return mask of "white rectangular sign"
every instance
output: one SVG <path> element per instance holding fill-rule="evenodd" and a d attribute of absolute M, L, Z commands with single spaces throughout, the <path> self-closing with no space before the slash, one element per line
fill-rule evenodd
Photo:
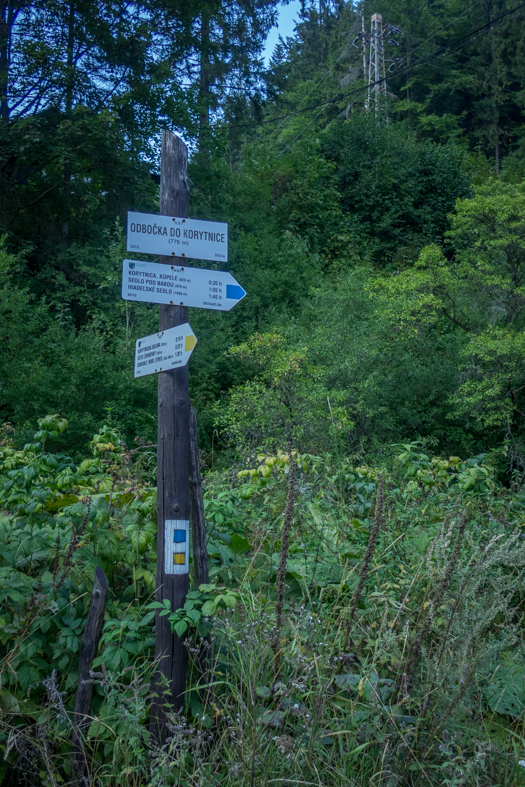
<path fill-rule="evenodd" d="M 164 568 L 165 574 L 184 574 L 189 572 L 189 520 L 165 520 L 164 545 Z"/>
<path fill-rule="evenodd" d="M 136 378 L 181 367 L 186 365 L 197 342 L 196 338 L 189 324 L 185 323 L 158 333 L 144 337 L 136 341 L 134 377 Z"/>
<path fill-rule="evenodd" d="M 223 223 L 143 213 L 128 212 L 127 233 L 127 251 L 139 252 L 159 255 L 184 257 L 203 260 L 228 261 L 228 225 Z"/>
<path fill-rule="evenodd" d="M 124 300 L 162 304 L 182 305 L 201 308 L 228 311 L 240 301 L 246 293 L 230 273 L 210 270 L 176 266 L 133 260 L 123 260 L 121 295 Z"/>

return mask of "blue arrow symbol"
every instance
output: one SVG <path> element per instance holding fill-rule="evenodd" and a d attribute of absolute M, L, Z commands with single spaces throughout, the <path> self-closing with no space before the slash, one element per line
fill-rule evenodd
<path fill-rule="evenodd" d="M 243 298 L 246 293 L 244 289 L 238 284 L 234 285 L 226 284 L 226 298 L 228 299 L 239 300 Z"/>

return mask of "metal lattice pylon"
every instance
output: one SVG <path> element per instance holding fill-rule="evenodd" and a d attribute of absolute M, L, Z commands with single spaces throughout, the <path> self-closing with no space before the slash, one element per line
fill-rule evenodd
<path fill-rule="evenodd" d="M 400 45 L 396 37 L 401 34 L 400 28 L 391 24 L 383 24 L 382 15 L 378 13 L 372 14 L 370 34 L 365 32 L 365 26 L 363 6 L 361 2 L 361 30 L 354 38 L 353 45 L 361 47 L 363 63 L 363 75 L 368 84 L 368 88 L 365 100 L 365 108 L 369 110 L 373 99 L 376 117 L 383 115 L 385 120 L 388 120 L 387 109 L 386 64 L 389 63 L 388 72 L 399 66 L 402 61 L 402 57 L 385 57 L 385 44 L 391 47 L 396 47 Z"/>
<path fill-rule="evenodd" d="M 368 108 L 371 104 L 372 94 L 374 99 L 375 111 L 377 117 L 380 112 L 381 104 L 386 105 L 386 78 L 382 14 L 374 13 L 371 18 L 371 28 L 369 41 L 370 45 L 368 63 Z M 383 80 L 378 84 L 379 80 Z"/>

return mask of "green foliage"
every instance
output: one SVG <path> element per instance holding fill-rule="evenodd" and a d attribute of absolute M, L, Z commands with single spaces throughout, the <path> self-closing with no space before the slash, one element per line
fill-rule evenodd
<path fill-rule="evenodd" d="M 446 237 L 453 250 L 450 262 L 438 247 L 430 246 L 424 249 L 415 267 L 396 276 L 378 281 L 376 286 L 386 306 L 385 312 L 390 322 L 401 326 L 401 337 L 409 331 L 416 335 L 437 329 L 446 317 L 460 342 L 460 369 L 463 380 L 456 391 L 451 392 L 456 412 L 481 427 L 517 427 L 521 410 L 523 379 L 523 312 L 524 215 L 525 199 L 522 186 L 510 185 L 498 180 L 479 188 L 475 197 L 458 202 Z"/>
<path fill-rule="evenodd" d="M 114 597 L 109 603 L 110 619 L 106 622 L 102 641 L 106 644 L 101 659 L 111 671 L 127 665 L 128 653 L 147 652 L 152 640 L 145 635 L 151 618 L 140 613 L 141 602 L 153 589 L 153 572 L 155 528 L 151 518 L 154 493 L 146 484 L 138 494 L 128 492 L 130 478 L 117 435 L 107 431 L 102 437 L 113 441 L 103 444 L 97 434 L 94 448 L 95 458 L 84 460 L 79 467 L 67 455 L 50 452 L 47 443 L 58 438 L 68 424 L 58 416 L 49 416 L 39 421 L 39 430 L 23 450 L 17 450 L 5 439 L 0 450 L 0 504 L 7 514 L 2 520 L 2 585 L 4 646 L 3 664 L 4 686 L 11 691 L 37 686 L 55 670 L 61 674 L 68 690 L 74 683 L 81 636 L 95 565 L 102 566 L 110 578 Z M 25 703 L 30 710 L 34 703 L 29 700 Z"/>
<path fill-rule="evenodd" d="M 343 408 L 334 403 L 328 412 L 326 406 L 327 389 L 323 377 L 323 370 L 310 364 L 306 347 L 302 346 L 289 347 L 285 338 L 279 334 L 254 334 L 248 342 L 230 349 L 229 354 L 249 364 L 255 373 L 256 377 L 231 392 L 227 409 L 220 413 L 220 423 L 230 440 L 237 441 L 238 445 L 245 444 L 258 445 L 264 441 L 273 446 L 288 436 L 292 437 L 295 444 L 306 445 L 319 444 L 325 429 L 333 433 L 336 428 L 352 428 Z"/>
<path fill-rule="evenodd" d="M 81 742 L 93 783 L 105 787 L 262 786 L 271 783 L 397 787 L 517 787 L 524 781 L 523 694 L 524 341 L 523 29 L 507 1 L 475 3 L 476 22 L 463 0 L 426 4 L 304 2 L 294 36 L 280 43 L 264 74 L 258 55 L 275 10 L 275 1 L 121 5 L 82 0 L 78 5 L 7 3 L 0 46 L 0 375 L 0 619 L 0 784 L 71 784 L 71 723 L 79 654 L 96 565 L 110 578 L 107 609 L 94 665 L 92 717 Z M 158 135 L 172 120 L 190 145 L 190 216 L 229 222 L 229 268 L 249 293 L 228 315 L 198 310 L 190 318 L 200 343 L 190 362 L 190 387 L 199 418 L 210 584 L 190 591 L 180 610 L 155 597 L 156 557 L 155 378 L 130 381 L 134 340 L 156 330 L 156 307 L 122 302 L 119 289 L 126 209 L 157 211 Z M 165 615 L 188 648 L 190 672 L 183 714 L 167 712 L 168 740 L 158 747 L 148 732 L 155 614 Z M 367 111 L 361 47 L 351 44 L 376 11 L 403 31 L 395 36 L 403 74 L 389 78 L 386 99 Z M 290 439 L 296 472 L 283 620 L 276 621 L 276 581 L 290 481 Z"/>
<path fill-rule="evenodd" d="M 168 599 L 161 602 L 156 601 L 148 605 L 148 609 L 161 609 L 160 616 L 169 614 L 169 620 L 173 631 L 180 637 L 184 636 L 190 629 L 195 629 L 196 634 L 201 637 L 207 637 L 213 626 L 213 619 L 220 609 L 234 609 L 238 599 L 238 595 L 235 590 L 219 588 L 214 584 L 201 584 L 198 590 L 189 591 L 183 607 L 170 614 L 170 603 Z"/>
<path fill-rule="evenodd" d="M 458 198 L 466 197 L 470 189 L 469 179 L 465 171 L 465 152 L 452 144 L 436 145 L 424 143 L 409 134 L 403 125 L 385 126 L 376 123 L 373 117 L 365 115 L 345 122 L 333 123 L 328 130 L 323 145 L 325 157 L 334 162 L 338 189 L 349 232 L 356 238 L 362 249 L 366 249 L 381 267 L 390 263 L 403 267 L 414 260 L 423 245 L 440 239 L 447 228 L 447 216 Z"/>
<path fill-rule="evenodd" d="M 510 492 L 498 483 L 498 452 L 466 459 L 434 456 L 417 443 L 398 446 L 396 462 L 380 469 L 334 455 L 294 452 L 298 485 L 287 569 L 281 664 L 277 676 L 272 642 L 276 599 L 275 585 L 290 457 L 281 450 L 248 456 L 235 475 L 229 471 L 207 475 L 205 499 L 212 582 L 188 593 L 184 606 L 172 612 L 168 602 L 154 601 L 156 507 L 146 446 L 130 453 L 115 430 L 104 424 L 91 441 L 91 454 L 79 463 L 50 449 L 60 441 L 67 422 L 55 414 L 41 419 L 31 442 L 17 450 L 6 427 L 0 451 L 2 565 L 0 569 L 2 673 L 0 743 L 6 753 L 7 779 L 29 746 L 43 785 L 68 778 L 71 704 L 76 687 L 78 657 L 95 565 L 103 566 L 110 580 L 110 591 L 99 650 L 94 663 L 92 719 L 83 745 L 92 772 L 103 786 L 142 785 L 147 772 L 152 783 L 190 784 L 197 772 L 203 785 L 215 783 L 209 772 L 213 761 L 222 783 L 241 785 L 241 772 L 255 757 L 257 785 L 263 778 L 311 779 L 315 770 L 328 783 L 367 783 L 384 749 L 384 729 L 389 730 L 389 770 L 410 787 L 425 773 L 433 785 L 434 774 L 464 773 L 463 785 L 489 784 L 488 778 L 513 787 L 514 755 L 509 754 L 513 732 L 505 725 L 522 721 L 520 625 L 523 503 L 521 488 Z M 156 610 L 169 618 L 174 631 L 187 640 L 192 667 L 185 716 L 168 716 L 172 739 L 162 750 L 153 746 L 146 729 L 153 658 L 153 623 Z M 388 490 L 383 526 L 357 611 L 357 632 L 349 653 L 343 647 L 349 611 L 374 519 L 379 471 Z M 288 366 L 274 370 L 274 348 L 264 343 L 253 346 L 257 359 L 268 353 L 268 374 L 281 378 Z M 406 769 L 405 741 L 413 733 L 411 768 Z M 459 534 L 465 517 L 469 524 L 462 542 Z M 400 679 L 408 671 L 413 679 L 409 686 Z M 56 754 L 45 760 L 50 745 Z"/>

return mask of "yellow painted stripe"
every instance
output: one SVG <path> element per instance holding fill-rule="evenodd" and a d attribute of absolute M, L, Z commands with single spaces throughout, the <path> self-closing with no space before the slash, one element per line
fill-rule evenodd
<path fill-rule="evenodd" d="M 189 351 L 193 350 L 194 347 L 196 343 L 196 339 L 194 335 L 190 333 L 185 339 L 185 344 L 184 348 L 186 352 Z"/>

